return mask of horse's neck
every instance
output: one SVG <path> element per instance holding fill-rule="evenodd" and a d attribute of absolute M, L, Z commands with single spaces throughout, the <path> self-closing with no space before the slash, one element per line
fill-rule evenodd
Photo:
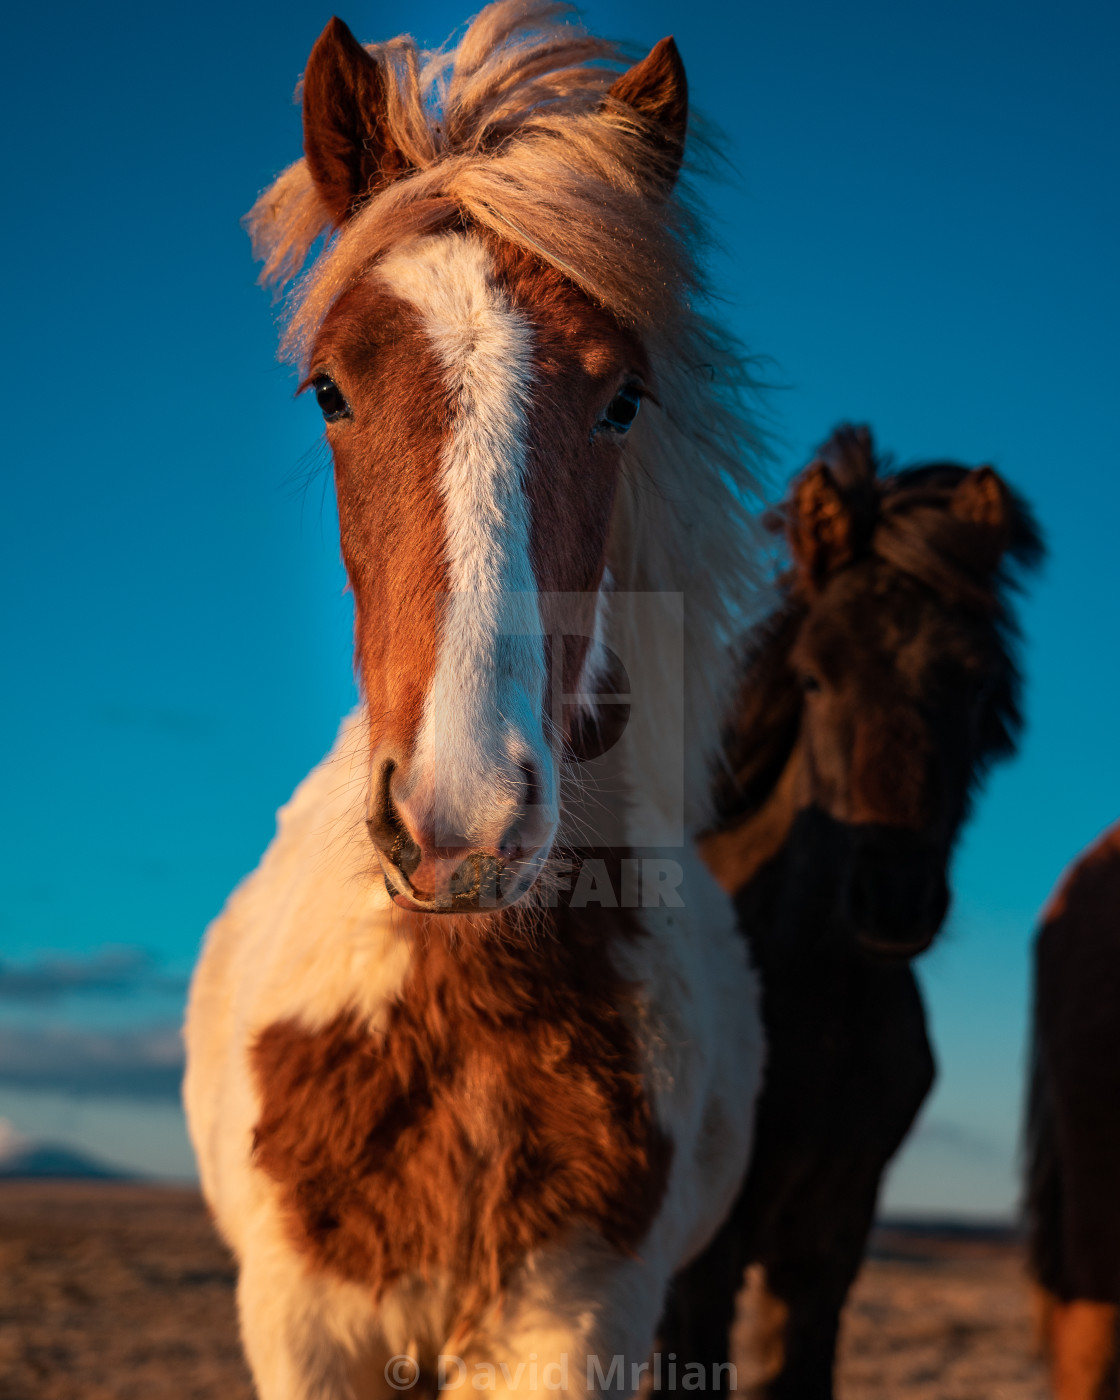
<path fill-rule="evenodd" d="M 809 801 L 806 756 L 802 739 L 797 740 L 779 778 L 764 801 L 734 826 L 702 837 L 699 852 L 721 886 L 734 897 L 740 928 L 751 946 L 753 960 L 765 978 L 783 968 L 802 967 L 807 957 L 827 979 L 858 957 L 854 941 L 833 936 L 844 931 L 837 922 L 836 899 L 845 868 L 847 846 L 843 827 Z"/>
<path fill-rule="evenodd" d="M 700 853 L 722 888 L 734 896 L 753 881 L 760 871 L 778 856 L 789 838 L 799 807 L 803 761 L 802 745 L 799 740 L 795 745 L 777 783 L 763 804 L 742 819 L 738 825 L 706 835 L 699 842 Z"/>

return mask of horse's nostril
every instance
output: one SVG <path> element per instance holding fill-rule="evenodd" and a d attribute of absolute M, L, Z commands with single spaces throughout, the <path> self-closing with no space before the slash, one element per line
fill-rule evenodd
<path fill-rule="evenodd" d="M 532 764 L 522 762 L 519 766 L 521 778 L 521 787 L 519 807 L 516 815 L 498 842 L 498 854 L 503 861 L 522 859 L 536 849 L 537 842 L 530 835 L 528 848 L 526 844 L 526 832 L 534 830 L 540 814 L 533 811 L 544 802 L 544 788 L 537 770 Z"/>
<path fill-rule="evenodd" d="M 513 860 L 521 858 L 524 853 L 524 845 L 523 836 L 519 824 L 515 823 L 508 829 L 499 842 L 499 852 L 502 860 Z"/>
<path fill-rule="evenodd" d="M 372 842 L 406 877 L 411 877 L 421 863 L 423 851 L 407 828 L 394 802 L 391 791 L 391 781 L 396 765 L 390 760 L 383 765 L 376 787 L 376 797 L 366 826 Z"/>
<path fill-rule="evenodd" d="M 541 805 L 543 789 L 536 769 L 530 764 L 522 763 L 520 767 L 522 778 L 522 792 L 521 803 L 522 807 L 531 807 Z"/>
<path fill-rule="evenodd" d="M 380 849 L 387 852 L 393 847 L 405 829 L 393 802 L 390 787 L 395 765 L 390 759 L 383 764 L 374 787 L 374 793 L 366 824 L 371 841 Z"/>

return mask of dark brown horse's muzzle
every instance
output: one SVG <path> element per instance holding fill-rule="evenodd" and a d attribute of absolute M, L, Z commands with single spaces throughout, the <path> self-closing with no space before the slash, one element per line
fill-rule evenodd
<path fill-rule="evenodd" d="M 857 839 L 843 898 L 844 914 L 861 947 L 879 956 L 910 958 L 927 949 L 945 920 L 950 900 L 945 857 L 926 848 L 908 850 L 894 839 L 883 843 Z"/>

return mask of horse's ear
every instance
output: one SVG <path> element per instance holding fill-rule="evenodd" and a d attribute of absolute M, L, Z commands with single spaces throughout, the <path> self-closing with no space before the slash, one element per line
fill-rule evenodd
<path fill-rule="evenodd" d="M 872 481 L 877 472 L 872 433 L 868 426 L 845 423 L 836 428 L 827 442 L 818 452 L 818 456 L 830 469 L 836 482 L 844 489 L 858 488 Z"/>
<path fill-rule="evenodd" d="M 361 46 L 343 21 L 333 16 L 311 50 L 304 76 L 302 104 L 305 160 L 320 197 L 336 226 L 342 225 L 367 195 L 405 171 L 409 165 L 387 132 L 385 85 L 379 62 Z"/>
<path fill-rule="evenodd" d="M 853 520 L 846 502 L 829 467 L 819 460 L 805 470 L 797 480 L 785 513 L 787 536 L 799 584 L 809 592 L 817 592 L 827 577 L 850 560 L 853 554 Z"/>
<path fill-rule="evenodd" d="M 688 93 L 685 69 L 674 39 L 670 36 L 659 41 L 646 57 L 620 76 L 609 89 L 608 96 L 634 110 L 650 128 L 650 138 L 663 162 L 662 177 L 669 188 L 675 182 L 683 156 L 688 116 Z"/>
<path fill-rule="evenodd" d="M 975 527 L 978 562 L 984 568 L 993 569 L 997 567 L 1010 541 L 1013 505 L 1009 489 L 995 470 L 989 466 L 983 466 L 967 473 L 953 491 L 949 510 L 959 519 Z"/>
<path fill-rule="evenodd" d="M 991 466 L 983 466 L 967 473 L 953 492 L 951 508 L 954 515 L 970 523 L 996 529 L 1005 527 L 1010 511 L 1009 492 L 1002 480 Z"/>

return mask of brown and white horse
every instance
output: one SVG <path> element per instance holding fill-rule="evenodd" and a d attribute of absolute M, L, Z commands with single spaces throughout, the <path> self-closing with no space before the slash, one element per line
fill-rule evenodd
<path fill-rule="evenodd" d="M 505 0 L 481 12 L 453 51 L 421 56 L 407 38 L 364 48 L 334 19 L 314 46 L 303 81 L 304 155 L 259 198 L 250 222 L 269 282 L 290 281 L 325 239 L 292 296 L 286 343 L 327 418 L 365 704 L 283 811 L 271 848 L 210 929 L 190 994 L 185 1099 L 205 1195 L 240 1264 L 238 1299 L 244 1343 L 262 1400 L 379 1395 L 441 1380 L 488 1391 L 636 1389 L 670 1277 L 717 1228 L 744 1174 L 761 1057 L 756 988 L 730 902 L 691 851 L 703 823 L 733 667 L 731 646 L 753 588 L 750 387 L 738 346 L 699 313 L 698 221 L 676 185 L 688 118 L 684 71 L 671 39 L 624 72 L 616 53 L 543 0 Z"/>

